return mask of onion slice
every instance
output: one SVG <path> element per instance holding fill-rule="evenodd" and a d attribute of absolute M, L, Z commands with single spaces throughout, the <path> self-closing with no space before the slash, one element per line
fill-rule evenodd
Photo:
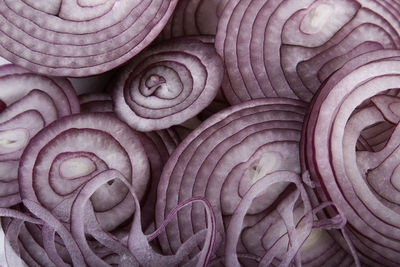
<path fill-rule="evenodd" d="M 223 84 L 224 93 L 231 104 L 235 104 L 251 99 L 269 97 L 289 97 L 309 102 L 325 78 L 332 74 L 350 59 L 363 53 L 379 49 L 400 48 L 400 32 L 399 7 L 382 1 L 366 0 L 353 1 L 341 0 L 291 0 L 287 1 L 279 0 L 274 1 L 260 0 L 234 0 L 227 3 L 219 20 L 215 43 L 216 49 L 223 59 L 226 66 L 226 71 Z"/>
<path fill-rule="evenodd" d="M 223 72 L 222 61 L 215 51 L 212 45 L 201 42 L 194 38 L 180 38 L 158 44 L 138 56 L 123 69 L 116 79 L 113 96 L 114 110 L 117 116 L 129 124 L 132 128 L 142 131 L 148 131 L 165 129 L 183 122 L 195 116 L 213 100 L 221 84 Z"/>
<path fill-rule="evenodd" d="M 224 254 L 224 248 L 228 248 L 230 258 L 235 252 L 243 263 L 254 264 L 254 259 L 261 260 L 275 242 L 282 240 L 274 254 L 278 260 L 282 260 L 288 245 L 287 241 L 284 237 L 288 230 L 282 221 L 277 208 L 285 199 L 289 199 L 293 189 L 279 173 L 290 172 L 299 185 L 303 183 L 297 180 L 300 172 L 299 152 L 298 148 L 303 120 L 306 110 L 305 103 L 291 99 L 275 98 L 249 101 L 223 110 L 206 120 L 190 133 L 177 148 L 166 163 L 159 184 L 156 211 L 156 221 L 158 226 L 162 224 L 167 215 L 178 203 L 193 196 L 203 196 L 209 200 L 214 209 L 218 236 L 217 249 L 212 257 L 212 262 L 217 263 Z M 200 207 L 194 206 L 190 209 L 182 210 L 158 239 L 164 253 L 174 254 L 191 237 L 206 228 L 205 213 Z M 261 190 L 259 195 L 250 195 L 252 199 L 251 204 L 238 221 L 242 226 L 234 227 L 233 217 L 242 214 L 238 209 L 250 188 L 268 174 L 283 179 L 274 186 L 256 187 Z M 302 194 L 306 202 L 303 207 L 298 209 L 303 216 L 312 208 L 307 202 L 308 195 Z M 293 215 L 293 210 L 299 205 L 294 200 L 292 209 L 287 209 L 284 213 Z M 232 232 L 239 233 L 240 242 L 234 242 Z M 293 259 L 298 250 L 294 249 L 288 258 Z M 293 228 L 296 223 L 295 219 L 291 220 L 287 217 Z M 274 226 L 269 231 L 267 222 Z"/>
<path fill-rule="evenodd" d="M 94 1 L 51 1 L 51 4 L 43 2 L 22 0 L 1 0 L 0 5 L 0 55 L 11 62 L 40 73 L 55 76 L 83 77 L 102 73 L 112 69 L 124 63 L 137 54 L 153 41 L 167 22 L 175 7 L 177 0 L 150 0 L 138 1 L 126 0 Z"/>
<path fill-rule="evenodd" d="M 314 100 L 303 130 L 301 155 L 304 170 L 308 170 L 316 186 L 317 195 L 313 201 L 331 200 L 342 211 L 348 222 L 346 229 L 363 263 L 371 265 L 397 266 L 400 262 L 399 209 L 398 203 L 399 189 L 397 185 L 397 158 L 399 142 L 399 116 L 397 106 L 400 101 L 396 95 L 388 96 L 398 90 L 400 59 L 398 50 L 386 50 L 367 53 L 351 60 L 341 69 L 329 78 Z M 386 138 L 380 140 L 381 145 L 376 147 L 369 142 L 374 139 L 365 137 L 374 131 L 381 129 L 382 123 L 393 126 L 385 129 L 391 134 L 385 134 Z M 336 210 L 328 209 L 325 214 L 329 216 Z"/>
<path fill-rule="evenodd" d="M 132 184 L 139 199 L 143 198 L 145 192 L 148 185 L 149 175 L 149 162 L 138 134 L 110 113 L 82 113 L 62 118 L 49 125 L 33 138 L 22 155 L 19 170 L 19 185 L 22 199 L 38 202 L 45 208 L 52 212 L 60 219 L 68 223 L 72 203 L 81 187 L 93 177 L 103 171 L 111 168 L 119 170 L 128 182 Z M 133 212 L 134 206 L 125 186 L 117 181 L 103 186 L 95 193 L 91 199 L 97 218 L 104 229 L 113 229 L 128 219 Z"/>

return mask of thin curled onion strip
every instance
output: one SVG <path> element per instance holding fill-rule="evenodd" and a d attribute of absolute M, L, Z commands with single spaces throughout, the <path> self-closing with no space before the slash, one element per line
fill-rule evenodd
<path fill-rule="evenodd" d="M 138 262 L 144 266 L 152 266 L 159 263 L 176 265 L 179 261 L 187 255 L 186 253 L 178 253 L 173 256 L 163 256 L 155 252 L 149 245 L 149 239 L 155 238 L 165 226 L 160 228 L 154 233 L 148 236 L 144 234 L 141 228 L 140 217 L 140 209 L 139 202 L 135 194 L 131 185 L 125 181 L 122 174 L 116 170 L 107 170 L 95 176 L 83 186 L 74 201 L 71 212 L 71 218 L 80 218 L 71 220 L 71 228 L 72 234 L 86 257 L 88 257 L 90 262 L 96 265 L 103 266 L 107 266 L 102 259 L 101 259 L 90 250 L 85 237 L 84 226 L 82 215 L 85 209 L 87 203 L 90 197 L 96 190 L 100 186 L 114 179 L 120 179 L 128 188 L 130 193 L 135 200 L 136 211 L 134 215 L 132 224 L 128 240 L 128 246 L 133 258 L 128 255 L 123 259 L 132 264 Z M 204 246 L 201 253 L 196 266 L 206 266 L 212 251 L 216 233 L 215 228 L 215 219 L 213 215 L 211 207 L 208 202 L 201 198 L 193 198 L 182 203 L 175 211 L 175 213 L 181 208 L 195 201 L 204 202 L 209 213 L 210 211 L 209 222 L 210 228 L 207 232 Z M 197 242 L 192 244 L 197 246 Z M 188 252 L 183 249 L 182 252 Z"/>
<path fill-rule="evenodd" d="M 56 265 L 57 266 L 62 266 L 66 267 L 71 265 L 65 263 L 63 259 L 59 256 L 58 252 L 57 252 L 55 244 L 56 244 L 55 237 L 55 230 L 48 225 L 44 225 L 42 229 L 43 242 L 43 246 L 49 257 Z"/>
<path fill-rule="evenodd" d="M 302 198 L 306 210 L 310 210 L 311 206 L 304 188 L 300 181 L 298 174 L 288 171 L 277 171 L 263 177 L 253 184 L 243 197 L 243 199 L 237 207 L 226 232 L 225 264 L 228 266 L 240 266 L 236 252 L 236 246 L 240 237 L 240 231 L 237 230 L 242 228 L 243 220 L 254 198 L 267 188 L 273 184 L 281 182 L 287 182 L 294 183 L 297 187 Z M 297 234 L 295 229 L 289 229 L 290 249 L 281 263 L 280 266 L 288 266 L 296 255 L 302 244 L 308 236 L 311 231 L 311 223 L 305 234 L 301 236 L 300 240 L 295 238 Z M 259 266 L 264 266 L 270 264 L 278 251 L 274 248 L 266 253 L 260 262 Z M 311 214 L 308 215 L 308 219 L 312 220 Z M 285 215 L 283 219 L 288 219 Z"/>
<path fill-rule="evenodd" d="M 85 261 L 83 256 L 78 246 L 76 241 L 68 230 L 63 223 L 56 218 L 53 214 L 36 202 L 28 199 L 23 199 L 23 203 L 28 209 L 33 214 L 44 221 L 53 229 L 58 233 L 63 240 L 66 245 L 66 249 L 67 249 L 75 266 L 86 266 Z"/>

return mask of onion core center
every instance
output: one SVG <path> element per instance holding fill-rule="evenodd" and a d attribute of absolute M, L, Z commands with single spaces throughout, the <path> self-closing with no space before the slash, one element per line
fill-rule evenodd
<path fill-rule="evenodd" d="M 88 175 L 93 172 L 96 168 L 94 164 L 89 158 L 85 157 L 75 157 L 77 158 L 72 158 L 64 161 L 60 166 L 60 173 L 64 178 L 71 179 L 80 177 Z"/>
<path fill-rule="evenodd" d="M 24 147 L 28 142 L 29 138 L 29 134 L 27 130 L 23 129 L 19 128 L 21 129 L 14 129 L 10 130 L 0 131 L 0 153 L 2 154 L 14 152 Z"/>
<path fill-rule="evenodd" d="M 282 159 L 280 154 L 276 152 L 268 152 L 263 155 L 259 160 L 256 165 L 253 166 L 254 173 L 253 176 L 252 181 L 255 182 L 262 178 L 267 174 L 272 172 L 276 170 L 276 167 L 279 166 L 279 161 L 280 163 Z"/>

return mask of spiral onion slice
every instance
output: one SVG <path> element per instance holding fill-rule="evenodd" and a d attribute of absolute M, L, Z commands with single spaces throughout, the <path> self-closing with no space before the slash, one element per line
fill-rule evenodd
<path fill-rule="evenodd" d="M 117 116 L 129 124 L 132 128 L 142 131 L 148 131 L 164 129 L 182 123 L 198 114 L 203 109 L 209 105 L 216 95 L 221 84 L 223 73 L 223 65 L 213 46 L 202 42 L 195 38 L 180 38 L 158 44 L 141 54 L 129 63 L 117 77 L 113 95 L 114 109 Z"/>

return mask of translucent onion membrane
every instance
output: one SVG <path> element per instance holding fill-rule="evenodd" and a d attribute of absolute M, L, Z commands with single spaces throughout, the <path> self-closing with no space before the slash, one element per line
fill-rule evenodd
<path fill-rule="evenodd" d="M 333 201 L 346 217 L 348 222 L 347 228 L 349 235 L 363 262 L 371 266 L 398 266 L 400 262 L 400 216 L 399 199 L 400 195 L 399 172 L 399 144 L 400 98 L 393 91 L 398 88 L 400 80 L 400 52 L 396 50 L 384 50 L 367 53 L 351 60 L 327 80 L 314 99 L 304 127 L 301 150 L 302 166 L 304 170 L 309 170 L 312 179 L 317 185 L 317 196 L 312 200 L 318 202 L 328 199 Z M 327 210 L 326 215 L 330 216 L 332 210 Z"/>
<path fill-rule="evenodd" d="M 197 35 L 215 35 L 217 30 L 218 18 L 224 7 L 227 1 L 228 0 L 188 0 L 184 1 L 179 1 L 171 17 L 158 38 L 161 39 L 170 39 L 174 37 Z"/>
<path fill-rule="evenodd" d="M 289 265 L 291 261 L 312 265 L 336 266 L 341 262 L 346 266 L 352 265 L 352 258 L 322 229 L 311 232 L 313 226 L 310 203 L 300 177 L 299 144 L 303 119 L 306 111 L 305 103 L 291 99 L 273 98 L 249 101 L 226 109 L 212 116 L 191 132 L 176 149 L 169 159 L 163 170 L 158 189 L 156 212 L 156 221 L 158 226 L 162 224 L 168 214 L 180 202 L 193 196 L 202 196 L 210 201 L 216 215 L 217 241 L 215 245 L 217 249 L 213 255 L 210 266 L 239 266 L 240 262 L 246 266 Z M 165 233 L 160 235 L 159 242 L 164 253 L 176 253 L 182 245 L 194 235 L 199 233 L 207 227 L 206 215 L 201 206 L 194 206 L 190 209 L 181 210 L 167 227 Z M 302 253 L 296 253 L 303 244 Z M 310 236 L 309 241 L 303 241 Z"/>
<path fill-rule="evenodd" d="M 67 223 L 71 223 L 70 214 L 72 205 L 80 189 L 95 176 L 107 170 L 112 169 L 118 170 L 124 178 L 134 189 L 138 199 L 142 199 L 148 186 L 150 175 L 150 167 L 148 157 L 138 134 L 110 113 L 82 113 L 62 118 L 56 121 L 48 126 L 31 139 L 21 158 L 19 169 L 19 182 L 21 198 L 39 203 L 46 209 L 52 212 L 58 218 Z M 112 230 L 128 219 L 133 213 L 135 207 L 133 203 L 134 201 L 122 181 L 118 180 L 100 187 L 91 197 L 91 201 L 96 218 L 103 229 Z"/>
<path fill-rule="evenodd" d="M 0 55 L 10 61 L 40 73 L 56 76 L 71 76 L 80 77 L 103 73 L 127 61 L 146 47 L 161 31 L 176 6 L 177 0 L 96 0 L 92 1 L 88 0 L 64 1 L 2 0 L 0 4 Z"/>
<path fill-rule="evenodd" d="M 121 71 L 116 79 L 113 96 L 114 110 L 117 116 L 129 124 L 132 128 L 142 131 L 148 131 L 165 129 L 183 122 L 197 115 L 203 109 L 208 106 L 215 97 L 221 85 L 223 73 L 223 66 L 222 61 L 211 44 L 203 43 L 200 38 L 178 38 L 156 45 L 137 56 Z"/>
<path fill-rule="evenodd" d="M 74 90 L 68 80 L 61 78 L 52 78 L 39 75 L 17 66 L 9 64 L 0 67 L 0 159 L 0 207 L 10 207 L 20 202 L 20 198 L 17 177 L 19 160 L 22 153 L 31 138 L 44 127 L 48 125 L 55 120 L 64 116 L 79 112 L 79 105 L 77 97 Z"/>
<path fill-rule="evenodd" d="M 308 103 L 323 81 L 350 59 L 365 52 L 385 48 L 400 48 L 400 42 L 400 5 L 397 1 L 353 0 L 287 0 L 232 0 L 226 5 L 219 21 L 215 44 L 218 52 L 223 58 L 226 66 L 226 73 L 223 84 L 224 93 L 230 103 L 235 104 L 251 99 L 276 96 L 302 99 Z"/>

